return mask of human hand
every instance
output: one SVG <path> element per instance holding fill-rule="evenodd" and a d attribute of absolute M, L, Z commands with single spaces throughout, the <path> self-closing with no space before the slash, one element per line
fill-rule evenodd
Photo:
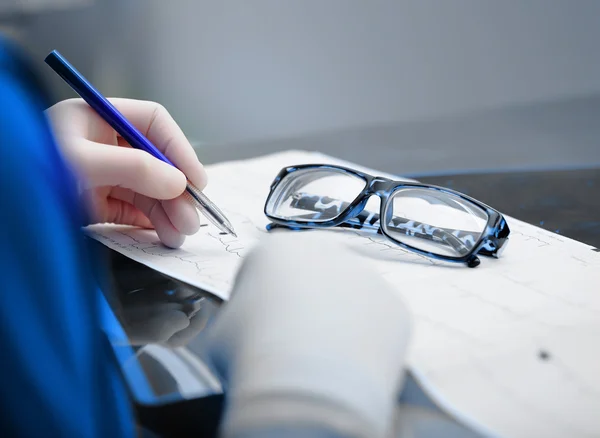
<path fill-rule="evenodd" d="M 91 215 L 92 223 L 114 223 L 155 229 L 161 241 L 169 247 L 180 247 L 185 239 L 185 235 L 192 235 L 198 231 L 200 223 L 196 209 L 182 197 L 186 186 L 186 177 L 201 190 L 206 186 L 208 176 L 182 131 L 164 107 L 154 102 L 115 98 L 109 100 L 128 120 L 174 163 L 177 169 L 157 159 L 144 151 L 134 149 L 82 99 L 70 99 L 58 103 L 46 111 L 65 157 L 70 163 L 79 180 L 81 197 L 88 207 Z"/>

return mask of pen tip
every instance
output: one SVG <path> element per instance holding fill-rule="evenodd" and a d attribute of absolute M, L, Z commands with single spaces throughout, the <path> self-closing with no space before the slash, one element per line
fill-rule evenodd
<path fill-rule="evenodd" d="M 237 235 L 233 227 L 230 222 L 227 221 L 225 225 L 225 227 L 229 233 L 230 234 L 235 237 L 237 238 Z"/>

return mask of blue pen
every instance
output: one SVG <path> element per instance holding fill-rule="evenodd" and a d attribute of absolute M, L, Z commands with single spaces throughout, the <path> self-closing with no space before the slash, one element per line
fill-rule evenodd
<path fill-rule="evenodd" d="M 175 167 L 177 167 L 159 150 L 134 126 L 96 89 L 55 49 L 45 58 L 45 62 L 79 95 L 123 138 L 133 147 L 148 152 L 156 158 Z M 186 188 L 187 197 L 192 204 L 223 232 L 237 236 L 230 222 L 214 203 L 209 200 L 203 193 L 188 180 Z"/>

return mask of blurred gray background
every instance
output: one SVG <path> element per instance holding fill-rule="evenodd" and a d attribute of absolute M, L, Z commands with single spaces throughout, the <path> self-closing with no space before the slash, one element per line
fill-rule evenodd
<path fill-rule="evenodd" d="M 3 30 L 18 38 L 38 61 L 58 100 L 74 94 L 43 65 L 43 58 L 51 49 L 58 49 L 106 95 L 151 99 L 163 103 L 183 128 L 204 162 L 247 157 L 288 148 L 318 150 L 399 174 L 446 173 L 498 169 L 585 167 L 600 165 L 600 57 L 596 46 L 600 38 L 600 2 L 595 0 L 454 0 L 450 1 L 316 0 L 289 1 L 267 0 L 0 0 Z"/>

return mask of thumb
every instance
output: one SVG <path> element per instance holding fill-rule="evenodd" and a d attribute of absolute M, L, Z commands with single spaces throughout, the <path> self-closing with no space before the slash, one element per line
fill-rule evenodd
<path fill-rule="evenodd" d="M 130 189 L 136 192 L 155 199 L 163 200 L 176 198 L 184 192 L 186 185 L 186 177 L 181 171 L 143 151 L 127 147 L 111 146 L 90 141 L 85 139 L 77 138 L 78 143 L 85 142 L 69 149 L 72 154 L 76 154 L 71 160 L 90 186 L 94 187 L 107 186 L 117 186 Z"/>

